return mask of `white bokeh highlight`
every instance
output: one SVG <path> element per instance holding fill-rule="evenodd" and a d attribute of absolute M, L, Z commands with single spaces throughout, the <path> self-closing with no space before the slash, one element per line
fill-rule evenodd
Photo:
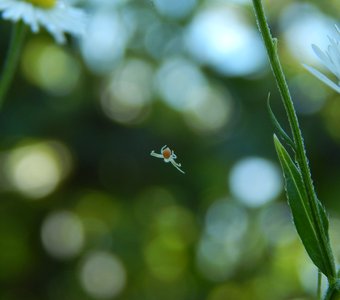
<path fill-rule="evenodd" d="M 304 3 L 294 3 L 287 6 L 280 17 L 280 27 L 283 32 L 284 41 L 288 48 L 288 49 L 293 56 L 302 63 L 312 64 L 318 66 L 322 65 L 321 64 L 310 45 L 314 44 L 323 49 L 327 48 L 329 41 L 328 36 L 335 34 L 334 25 L 336 21 L 321 13 L 318 8 L 310 4 Z"/>
<path fill-rule="evenodd" d="M 182 57 L 173 57 L 166 60 L 159 68 L 156 77 L 156 85 L 158 89 L 158 92 L 164 101 L 172 108 L 178 110 L 184 110 L 189 106 L 192 101 L 195 101 L 195 97 L 193 97 L 196 91 L 200 91 L 203 87 L 207 86 L 207 81 L 202 72 L 196 64 Z"/>
<path fill-rule="evenodd" d="M 80 275 L 80 281 L 85 291 L 92 297 L 96 299 L 110 299 L 116 297 L 124 288 L 126 284 L 126 270 L 119 258 L 111 253 L 102 251 L 98 251 L 90 254 L 86 257 L 81 268 Z"/>
<path fill-rule="evenodd" d="M 223 199 L 214 202 L 209 208 L 206 215 L 204 231 L 197 248 L 196 259 L 197 266 L 203 276 L 210 280 L 219 282 L 224 281 L 229 278 L 233 272 L 242 255 L 242 250 L 245 246 L 245 242 L 244 238 L 248 229 L 248 215 L 246 209 L 231 199 Z"/>
<path fill-rule="evenodd" d="M 79 254 L 83 247 L 84 243 L 84 231 L 83 226 L 78 216 L 73 213 L 69 211 L 57 211 L 59 212 L 54 212 L 47 216 L 43 222 L 41 230 L 41 235 L 42 243 L 46 251 L 52 256 L 59 259 L 67 259 L 72 258 Z"/>
<path fill-rule="evenodd" d="M 185 39 L 188 51 L 203 64 L 207 64 L 211 66 L 221 73 L 230 76 L 246 76 L 261 71 L 267 63 L 266 54 L 262 41 L 258 33 L 253 26 L 247 24 L 246 18 L 242 16 L 239 10 L 226 6 L 207 9 L 200 12 L 195 16 L 191 24 L 189 25 L 185 35 Z"/>
<path fill-rule="evenodd" d="M 122 123 L 133 123 L 138 121 L 143 118 L 148 111 L 148 105 L 151 101 L 153 93 L 153 68 L 145 61 L 138 59 L 130 59 L 119 65 L 113 73 L 101 98 L 101 105 L 104 112 L 108 117 L 115 121 Z"/>
<path fill-rule="evenodd" d="M 82 39 L 81 49 L 85 62 L 92 72 L 99 74 L 105 74 L 111 71 L 116 64 L 121 60 L 125 53 L 125 51 L 130 34 L 129 27 L 124 22 L 121 16 L 117 13 L 109 9 L 96 11 L 91 17 L 88 28 L 86 38 Z"/>
<path fill-rule="evenodd" d="M 282 192 L 282 183 L 281 172 L 277 165 L 266 159 L 255 157 L 248 157 L 237 162 L 230 171 L 229 184 L 231 192 L 240 202 L 250 207 L 258 207 L 276 198 Z"/>
<path fill-rule="evenodd" d="M 171 17 L 176 19 L 185 17 L 192 11 L 196 4 L 197 0 L 170 0 L 172 1 L 166 0 L 154 0 L 153 2 L 155 6 L 159 12 L 166 16 Z"/>
<path fill-rule="evenodd" d="M 5 169 L 5 173 L 10 185 L 10 187 L 27 197 L 33 199 L 40 199 L 52 193 L 57 187 L 60 182 L 70 170 L 71 166 L 71 157 L 67 148 L 63 145 L 57 142 L 40 142 L 19 146 L 10 151 L 6 158 Z"/>

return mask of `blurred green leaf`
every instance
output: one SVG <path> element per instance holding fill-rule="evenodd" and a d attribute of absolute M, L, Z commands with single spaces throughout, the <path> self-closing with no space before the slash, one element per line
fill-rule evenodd
<path fill-rule="evenodd" d="M 314 221 L 312 212 L 309 204 L 308 197 L 301 174 L 286 150 L 280 142 L 278 138 L 274 134 L 274 143 L 283 171 L 285 179 L 285 187 L 289 204 L 291 208 L 292 213 L 295 226 L 307 252 L 314 263 L 327 277 L 332 276 L 331 268 L 328 264 L 328 259 L 320 231 Z M 324 209 L 319 201 L 317 203 L 324 233 L 327 234 L 327 242 L 328 240 L 328 219 Z"/>
<path fill-rule="evenodd" d="M 289 136 L 284 130 L 278 121 L 276 117 L 271 108 L 270 103 L 270 94 L 269 92 L 267 99 L 267 105 L 270 117 L 272 122 L 278 133 L 280 138 L 286 142 L 294 151 L 295 153 L 295 144 L 291 138 Z"/>

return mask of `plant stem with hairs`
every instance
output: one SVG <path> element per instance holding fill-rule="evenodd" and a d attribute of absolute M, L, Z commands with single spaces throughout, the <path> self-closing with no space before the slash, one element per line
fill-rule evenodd
<path fill-rule="evenodd" d="M 279 58 L 277 48 L 277 40 L 272 37 L 266 18 L 261 0 L 253 0 L 253 5 L 258 25 L 266 48 L 270 63 L 282 100 L 288 119 L 292 135 L 292 139 L 286 134 L 276 119 L 269 106 L 271 117 L 278 131 L 279 139 L 274 134 L 274 142 L 284 174 L 288 201 L 292 211 L 295 226 L 307 252 L 313 262 L 322 273 L 326 275 L 329 283 L 329 290 L 326 296 L 333 291 L 337 290 L 337 277 L 333 254 L 330 245 L 328 233 L 328 218 L 322 205 L 318 199 L 314 188 L 303 139 L 294 105 L 289 90 Z M 291 156 L 281 143 L 280 140 L 288 142 L 294 153 L 294 157 Z"/>

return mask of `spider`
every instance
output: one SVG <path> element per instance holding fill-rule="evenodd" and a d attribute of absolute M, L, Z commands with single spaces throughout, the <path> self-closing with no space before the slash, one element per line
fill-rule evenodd
<path fill-rule="evenodd" d="M 181 165 L 180 163 L 176 163 L 175 160 L 177 157 L 174 152 L 174 151 L 170 149 L 167 145 L 164 145 L 161 149 L 161 153 L 159 154 L 154 152 L 156 151 L 152 150 L 150 154 L 150 155 L 155 157 L 164 159 L 164 162 L 168 163 L 169 162 L 178 170 L 182 173 L 185 174 L 185 172 L 184 171 L 180 169 Z"/>

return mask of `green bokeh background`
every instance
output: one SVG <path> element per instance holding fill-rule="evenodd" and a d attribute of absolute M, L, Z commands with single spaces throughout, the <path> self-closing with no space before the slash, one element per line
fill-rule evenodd
<path fill-rule="evenodd" d="M 222 75 L 211 66 L 200 64 L 186 52 L 181 42 L 169 52 L 159 53 L 164 36 L 179 37 L 198 13 L 208 7 L 208 1 L 199 1 L 188 15 L 178 19 L 165 16 L 150 1 L 122 1 L 113 10 L 129 14 L 140 27 L 129 40 L 123 56 L 106 73 L 98 74 L 85 63 L 77 41 L 70 38 L 66 46 L 58 46 L 45 31 L 35 35 L 28 32 L 19 66 L 0 115 L 0 300 L 87 299 L 167 300 L 278 299 L 314 299 L 317 274 L 295 234 L 283 193 L 263 205 L 248 207 L 231 190 L 229 179 L 233 167 L 244 158 L 259 157 L 278 166 L 272 140 L 273 130 L 265 104 L 269 90 L 273 109 L 285 125 L 286 119 L 269 66 L 251 75 L 241 76 Z M 290 53 L 283 37 L 285 30 L 277 24 L 281 13 L 289 5 L 289 1 L 265 1 L 273 33 L 280 39 L 279 50 L 297 108 L 317 191 L 331 218 L 331 235 L 336 258 L 340 255 L 339 217 L 340 179 L 340 98 L 303 69 L 300 62 Z M 108 91 L 108 86 L 125 63 L 136 62 L 151 70 L 157 69 L 172 55 L 183 57 L 199 68 L 207 80 L 208 86 L 216 89 L 230 111 L 220 127 L 206 128 L 204 123 L 190 122 L 190 113 L 169 106 L 157 91 L 159 87 L 152 77 L 141 80 L 150 87 L 150 100 L 138 108 L 120 103 L 113 116 L 103 103 Z M 220 240 L 210 240 L 208 211 L 219 203 L 226 209 L 227 220 L 221 226 L 229 226 Z M 148 155 L 152 149 L 158 152 L 165 143 L 173 148 L 186 173 L 182 175 L 174 167 Z M 163 26 L 152 56 L 143 44 L 146 33 L 141 26 L 155 21 Z M 223 10 L 231 6 L 242 11 L 248 23 L 256 28 L 251 5 L 227 1 L 209 3 Z M 10 37 L 11 23 L 0 20 L 0 57 L 3 64 Z M 330 17 L 338 18 L 340 11 L 335 0 L 315 4 L 317 9 Z M 81 5 L 91 14 L 102 4 L 83 1 Z M 104 262 L 84 277 L 90 260 Z M 314 113 L 306 113 L 314 100 L 323 104 Z M 207 106 L 206 124 L 214 124 L 214 115 L 210 114 Z M 240 215 L 239 223 L 235 221 L 228 211 Z M 208 240 L 208 252 L 202 250 Z M 212 257 L 202 256 L 202 251 Z"/>

